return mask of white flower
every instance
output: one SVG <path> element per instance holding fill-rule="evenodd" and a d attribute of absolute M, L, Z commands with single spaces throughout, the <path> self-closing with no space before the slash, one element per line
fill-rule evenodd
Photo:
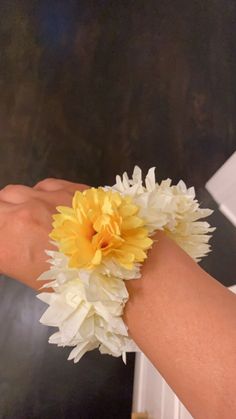
<path fill-rule="evenodd" d="M 123 194 L 132 196 L 134 202 L 140 209 L 138 215 L 145 220 L 145 225 L 148 229 L 150 236 L 158 230 L 162 230 L 175 241 L 197 262 L 210 251 L 210 246 L 208 242 L 210 238 L 207 234 L 215 230 L 215 228 L 210 227 L 209 223 L 198 221 L 198 220 L 208 216 L 213 212 L 212 210 L 199 208 L 199 204 L 195 197 L 195 192 L 194 187 L 187 188 L 185 184 L 181 179 L 177 185 L 171 185 L 171 179 L 164 180 L 159 184 L 155 179 L 155 168 L 150 169 L 145 179 L 145 187 L 142 181 L 142 172 L 140 168 L 135 166 L 131 180 L 126 173 L 126 171 L 121 179 L 120 175 L 116 177 L 116 184 L 111 188 Z"/>
<path fill-rule="evenodd" d="M 57 281 L 53 282 L 53 285 L 56 286 L 61 284 L 67 281 L 78 277 L 78 269 L 68 268 L 68 258 L 62 253 L 57 251 L 45 250 L 45 253 L 51 256 L 52 257 L 46 261 L 52 265 L 49 270 L 46 271 L 41 274 L 37 279 L 38 280 L 52 280 L 56 278 L 57 278 Z M 45 288 L 50 288 L 51 287 L 51 283 L 47 283 L 42 287 Z M 55 247 L 56 246 L 56 242 L 54 242 Z"/>
<path fill-rule="evenodd" d="M 66 274 L 62 272 L 58 272 L 54 282 L 46 285 L 52 286 L 55 292 L 51 293 L 43 292 L 36 297 L 50 305 L 41 318 L 40 322 L 45 325 L 57 327 L 59 330 L 50 337 L 49 342 L 61 346 L 75 346 L 68 359 L 73 359 L 77 363 L 84 353 L 98 347 L 101 353 L 107 353 L 115 356 L 119 356 L 130 350 L 137 350 L 136 346 L 128 335 L 127 328 L 122 319 L 123 308 L 128 299 L 128 293 L 126 289 L 124 281 L 120 279 L 97 274 L 93 272 L 89 276 L 86 281 L 82 281 L 79 277 L 63 281 L 57 279 Z"/>
<path fill-rule="evenodd" d="M 111 259 L 106 258 L 101 265 L 101 266 L 96 269 L 96 271 L 109 276 L 114 276 L 123 280 L 135 279 L 141 277 L 140 269 L 142 265 L 141 263 L 134 263 L 134 265 L 132 269 L 127 269 L 119 265 L 115 260 L 111 258 Z"/>

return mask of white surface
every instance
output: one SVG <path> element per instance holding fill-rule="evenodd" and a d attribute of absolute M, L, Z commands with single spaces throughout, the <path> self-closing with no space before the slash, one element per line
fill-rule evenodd
<path fill-rule="evenodd" d="M 162 377 L 143 353 L 137 353 L 135 361 L 134 389 L 133 398 L 133 412 L 148 412 L 148 419 L 171 419 L 179 419 L 179 406 L 178 399 Z"/>
<path fill-rule="evenodd" d="M 221 212 L 236 226 L 236 152 L 234 152 L 232 156 L 228 159 L 206 184 L 206 188 L 213 197 L 218 204 Z"/>
<path fill-rule="evenodd" d="M 161 375 L 150 362 L 143 353 L 137 353 L 135 363 L 134 385 L 133 396 L 133 412 L 148 412 L 149 419 L 193 419 L 193 418 L 185 407 L 180 401 Z M 236 285 L 229 287 L 232 292 L 236 293 Z"/>

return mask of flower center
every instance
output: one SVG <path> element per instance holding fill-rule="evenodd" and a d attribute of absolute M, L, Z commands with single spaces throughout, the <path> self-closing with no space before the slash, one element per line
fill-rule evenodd
<path fill-rule="evenodd" d="M 106 241 L 102 243 L 101 248 L 103 249 L 107 247 L 108 245 L 108 243 Z"/>

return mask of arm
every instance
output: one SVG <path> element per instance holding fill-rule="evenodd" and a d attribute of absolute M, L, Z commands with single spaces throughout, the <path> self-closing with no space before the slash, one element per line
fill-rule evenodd
<path fill-rule="evenodd" d="M 178 246 L 163 233 L 159 231 L 156 237 L 158 241 L 153 247 L 143 268 L 141 279 L 126 282 L 130 297 L 125 309 L 125 321 L 129 328 L 130 334 L 145 354 L 153 363 L 195 418 L 213 419 L 222 418 L 232 419 L 236 417 L 236 296 L 230 291 L 209 275 Z"/>

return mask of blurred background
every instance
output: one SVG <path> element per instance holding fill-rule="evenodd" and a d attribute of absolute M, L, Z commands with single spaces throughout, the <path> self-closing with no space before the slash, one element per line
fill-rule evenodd
<path fill-rule="evenodd" d="M 175 0 L 97 1 L 63 0 L 0 0 L 0 188 L 11 183 L 19 183 L 31 186 L 41 179 L 53 177 L 94 185 L 114 184 L 115 175 L 127 171 L 130 175 L 136 163 L 145 171 L 155 165 L 158 180 L 169 177 L 175 182 L 182 178 L 188 186 L 195 186 L 201 206 L 216 209 L 208 221 L 217 228 L 211 241 L 213 252 L 200 265 L 227 286 L 235 283 L 236 272 L 234 258 L 236 235 L 232 225 L 218 210 L 217 206 L 205 188 L 205 183 L 236 149 L 236 77 L 236 4 L 234 0 L 209 0 L 201 1 Z M 46 306 L 35 298 L 35 293 L 21 284 L 1 275 L 0 282 L 0 418 L 17 419 L 64 419 L 130 418 L 132 400 L 134 355 L 130 353 L 126 367 L 120 359 L 100 355 L 97 351 L 86 354 L 78 365 L 66 361 L 69 351 L 46 343 L 52 331 L 37 322 Z"/>

